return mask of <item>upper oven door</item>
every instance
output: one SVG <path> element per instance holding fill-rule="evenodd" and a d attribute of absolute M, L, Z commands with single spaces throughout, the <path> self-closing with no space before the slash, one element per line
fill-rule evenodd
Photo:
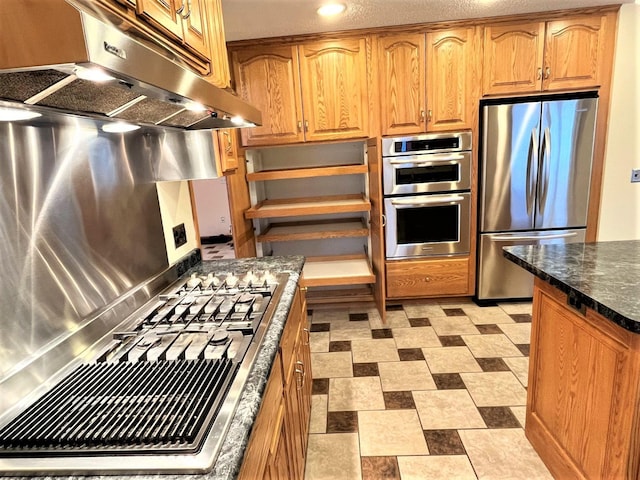
<path fill-rule="evenodd" d="M 384 195 L 442 192 L 460 190 L 469 190 L 471 182 L 471 152 L 452 152 L 450 153 L 383 157 L 383 177 Z"/>

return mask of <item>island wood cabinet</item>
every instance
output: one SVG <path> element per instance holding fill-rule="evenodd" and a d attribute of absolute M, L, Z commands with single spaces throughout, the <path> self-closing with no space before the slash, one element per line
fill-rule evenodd
<path fill-rule="evenodd" d="M 304 470 L 310 414 L 312 386 L 309 327 L 307 323 L 305 292 L 300 287 L 295 294 L 276 357 L 265 390 L 261 406 L 255 421 L 238 478 L 242 480 L 271 479 L 281 479 L 303 480 Z"/>
<path fill-rule="evenodd" d="M 469 257 L 451 257 L 453 258 L 386 261 L 386 288 L 387 298 L 397 298 L 452 296 L 473 295 L 473 280 L 470 276 Z"/>
<path fill-rule="evenodd" d="M 536 277 L 534 289 L 533 314 L 525 434 L 556 479 L 639 479 L 640 447 L 640 407 L 638 403 L 640 368 L 640 335 L 626 330 L 590 309 L 569 307 L 567 295 Z"/>
<path fill-rule="evenodd" d="M 474 86 L 479 81 L 478 71 L 480 62 L 477 54 L 479 43 L 476 39 L 476 27 L 463 28 L 423 33 L 382 36 L 378 38 L 380 78 L 381 131 L 383 135 L 397 135 L 467 128 L 472 128 L 472 114 L 476 96 Z"/>
<path fill-rule="evenodd" d="M 368 99 L 366 41 L 364 37 L 306 43 L 290 46 L 249 47 L 232 50 L 232 60 L 237 91 L 247 101 L 263 112 L 263 126 L 242 130 L 242 145 L 247 146 L 279 145 L 298 142 L 365 138 L 368 132 Z"/>
<path fill-rule="evenodd" d="M 603 83 L 605 56 L 612 53 L 610 36 L 614 35 L 615 17 L 613 13 L 601 15 L 583 16 L 545 22 L 534 22 L 511 24 L 487 25 L 484 29 L 484 58 L 483 95 L 529 93 L 539 91 L 565 90 L 598 87 Z"/>

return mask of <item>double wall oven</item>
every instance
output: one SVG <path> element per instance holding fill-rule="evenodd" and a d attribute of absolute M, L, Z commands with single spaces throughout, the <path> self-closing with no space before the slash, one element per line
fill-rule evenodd
<path fill-rule="evenodd" d="M 464 254 L 470 252 L 471 154 L 471 132 L 458 132 L 442 134 L 431 134 L 408 137 L 382 139 L 383 185 L 386 225 L 386 258 L 390 260 L 441 255 Z"/>

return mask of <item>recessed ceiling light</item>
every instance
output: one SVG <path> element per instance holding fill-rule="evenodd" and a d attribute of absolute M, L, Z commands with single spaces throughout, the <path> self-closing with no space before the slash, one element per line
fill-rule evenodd
<path fill-rule="evenodd" d="M 318 8 L 317 13 L 322 16 L 332 16 L 337 15 L 345 11 L 346 5 L 342 3 L 328 3 Z"/>
<path fill-rule="evenodd" d="M 74 74 L 79 78 L 86 80 L 97 82 L 104 82 L 116 79 L 116 78 L 108 74 L 103 70 L 95 67 L 87 68 L 78 66 L 74 70 Z"/>
<path fill-rule="evenodd" d="M 36 112 L 31 111 L 17 108 L 0 107 L 0 121 L 13 121 L 26 120 L 36 118 L 41 116 L 41 114 Z"/>
<path fill-rule="evenodd" d="M 109 133 L 122 133 L 131 131 L 136 130 L 140 128 L 140 126 L 130 124 L 123 122 L 116 122 L 114 123 L 108 123 L 103 125 L 102 128 L 103 131 Z"/>

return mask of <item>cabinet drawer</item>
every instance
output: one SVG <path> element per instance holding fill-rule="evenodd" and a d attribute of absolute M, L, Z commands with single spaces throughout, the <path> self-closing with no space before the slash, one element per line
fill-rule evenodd
<path fill-rule="evenodd" d="M 414 260 L 391 262 L 386 263 L 387 298 L 421 297 L 455 295 L 469 295 L 469 258 L 452 259 L 448 258 L 433 260 Z"/>
<path fill-rule="evenodd" d="M 301 305 L 300 292 L 296 291 L 282 336 L 281 338 L 280 347 L 285 384 L 288 384 L 295 362 L 295 351 L 301 326 L 301 314 L 300 316 Z"/>

